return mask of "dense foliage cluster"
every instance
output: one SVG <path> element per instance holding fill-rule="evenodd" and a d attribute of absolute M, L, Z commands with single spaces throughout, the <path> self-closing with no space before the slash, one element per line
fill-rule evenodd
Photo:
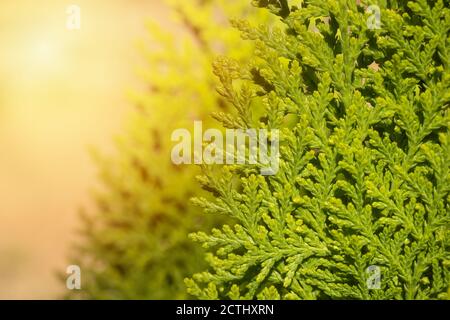
<path fill-rule="evenodd" d="M 450 280 L 449 232 L 450 212 L 450 90 L 449 2 L 442 0 L 433 1 L 379 0 L 381 28 L 370 27 L 371 12 L 367 12 L 370 0 L 253 0 L 256 6 L 268 9 L 283 22 L 282 28 L 266 24 L 257 28 L 243 19 L 233 23 L 255 47 L 255 56 L 250 65 L 240 63 L 231 58 L 219 58 L 213 66 L 220 80 L 219 91 L 238 111 L 218 117 L 227 128 L 263 128 L 280 130 L 280 171 L 274 176 L 261 176 L 256 166 L 224 166 L 220 171 L 207 168 L 199 181 L 213 193 L 214 199 L 196 197 L 195 202 L 210 213 L 231 217 L 234 221 L 210 232 L 196 232 L 191 237 L 209 250 L 207 257 L 209 269 L 186 280 L 189 293 L 203 299 L 231 298 L 236 299 L 447 299 Z M 370 286 L 372 268 L 380 268 L 380 289 Z"/>

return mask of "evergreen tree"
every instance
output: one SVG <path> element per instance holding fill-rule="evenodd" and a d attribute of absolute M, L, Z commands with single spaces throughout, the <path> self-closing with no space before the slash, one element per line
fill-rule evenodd
<path fill-rule="evenodd" d="M 216 80 L 211 71 L 212 58 L 219 54 L 227 54 L 242 62 L 250 58 L 251 46 L 240 44 L 239 33 L 228 28 L 228 16 L 246 16 L 251 19 L 264 21 L 268 15 L 249 8 L 246 1 L 195 1 L 166 1 L 171 7 L 177 23 L 176 32 L 167 31 L 155 24 L 149 24 L 152 45 L 144 49 L 149 66 L 142 74 L 149 88 L 147 92 L 133 96 L 137 108 L 131 117 L 125 133 L 117 139 L 117 153 L 113 156 L 96 156 L 99 164 L 101 180 L 103 187 L 95 196 L 97 207 L 96 211 L 83 214 L 82 232 L 83 237 L 72 256 L 71 262 L 80 265 L 82 273 L 82 290 L 71 294 L 71 298 L 108 299 L 178 299 L 187 297 L 183 278 L 203 268 L 202 250 L 191 243 L 187 236 L 191 232 L 199 229 L 210 228 L 221 219 L 214 217 L 205 218 L 189 204 L 189 197 L 200 194 L 201 188 L 192 183 L 199 172 L 195 166 L 176 166 L 171 162 L 170 153 L 173 144 L 170 140 L 172 131 L 178 128 L 192 128 L 193 120 L 205 120 L 212 111 L 226 110 L 229 104 L 215 94 Z"/>
<path fill-rule="evenodd" d="M 214 68 L 222 83 L 218 90 L 238 111 L 221 118 L 225 127 L 244 129 L 263 128 L 280 130 L 280 169 L 275 176 L 261 176 L 257 166 L 225 166 L 219 170 L 207 168 L 199 181 L 216 195 L 213 201 L 198 196 L 194 201 L 208 212 L 234 218 L 233 227 L 226 224 L 209 233 L 197 232 L 191 236 L 209 250 L 207 257 L 209 269 L 186 280 L 189 293 L 203 299 L 231 298 L 244 299 L 446 299 L 449 285 L 450 159 L 449 67 L 450 59 L 449 35 L 450 23 L 449 1 L 433 1 L 379 0 L 381 24 L 376 25 L 377 7 L 368 7 L 372 2 L 363 0 L 255 0 L 254 5 L 268 9 L 282 21 L 284 27 L 252 27 L 246 20 L 233 22 L 245 38 L 253 41 L 256 47 L 253 63 L 247 66 L 228 58 L 218 59 Z M 261 103 L 266 106 L 263 112 L 253 112 Z"/>

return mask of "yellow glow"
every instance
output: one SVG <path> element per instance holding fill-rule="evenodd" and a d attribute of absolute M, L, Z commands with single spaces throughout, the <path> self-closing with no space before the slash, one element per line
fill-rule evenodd
<path fill-rule="evenodd" d="M 61 39 L 50 38 L 45 36 L 38 36 L 34 39 L 26 42 L 24 46 L 25 54 L 24 53 L 25 62 L 24 64 L 27 68 L 28 75 L 32 77 L 48 75 L 58 70 L 58 66 L 61 65 L 63 54 L 60 49 L 61 45 Z"/>
<path fill-rule="evenodd" d="M 36 59 L 38 63 L 46 64 L 50 63 L 53 59 L 55 54 L 54 49 L 48 42 L 43 41 L 38 43 L 37 43 L 35 47 L 33 49 Z"/>

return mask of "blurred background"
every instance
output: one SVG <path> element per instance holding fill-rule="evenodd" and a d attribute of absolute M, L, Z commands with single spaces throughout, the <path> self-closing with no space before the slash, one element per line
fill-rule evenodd
<path fill-rule="evenodd" d="M 90 145 L 105 150 L 112 147 L 112 136 L 120 130 L 123 116 L 131 106 L 126 97 L 126 89 L 137 89 L 141 83 L 135 73 L 141 58 L 135 43 L 146 36 L 144 22 L 149 19 L 165 23 L 168 12 L 158 0 L 78 0 L 74 1 L 56 0 L 2 0 L 0 7 L 0 149 L 0 299 L 44 299 L 57 297 L 63 287 L 55 276 L 56 270 L 64 270 L 67 263 L 67 251 L 77 226 L 77 207 L 89 207 L 89 190 L 95 183 L 95 168 L 87 151 Z M 81 8 L 81 30 L 66 29 L 67 7 L 74 4 Z"/>

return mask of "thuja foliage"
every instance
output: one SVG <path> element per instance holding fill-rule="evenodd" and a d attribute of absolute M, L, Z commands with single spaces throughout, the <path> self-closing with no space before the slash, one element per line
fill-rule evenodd
<path fill-rule="evenodd" d="M 446 299 L 450 280 L 449 264 L 450 162 L 449 64 L 450 54 L 449 38 L 450 14 L 448 1 L 377 1 L 381 11 L 381 29 L 370 28 L 369 1 L 341 0 L 261 0 L 252 2 L 257 6 L 268 9 L 283 22 L 283 27 L 262 26 L 254 27 L 246 21 L 233 22 L 245 39 L 253 41 L 256 47 L 254 63 L 247 67 L 229 58 L 218 59 L 214 69 L 221 81 L 219 92 L 238 109 L 222 119 L 226 127 L 280 129 L 280 170 L 275 176 L 261 176 L 256 167 L 226 166 L 220 170 L 206 170 L 200 181 L 215 193 L 213 202 L 201 197 L 194 200 L 208 212 L 233 217 L 235 222 L 213 230 L 209 233 L 197 232 L 191 237 L 208 249 L 209 269 L 186 280 L 189 293 L 204 299 Z M 381 275 L 378 289 L 371 270 L 378 267 Z M 254 105 L 265 104 L 265 111 L 254 112 Z"/>
<path fill-rule="evenodd" d="M 267 14 L 250 8 L 245 1 L 166 1 L 170 6 L 176 23 L 173 32 L 155 24 L 149 24 L 151 43 L 143 48 L 149 66 L 141 72 L 149 91 L 132 96 L 136 106 L 125 132 L 117 139 L 117 152 L 111 156 L 97 156 L 102 187 L 96 194 L 96 210 L 83 215 L 82 231 L 83 237 L 70 262 L 80 265 L 82 273 L 82 290 L 73 293 L 72 297 L 96 299 L 178 299 L 187 297 L 183 278 L 205 267 L 201 249 L 194 245 L 188 238 L 189 233 L 199 229 L 210 229 L 221 218 L 205 217 L 189 204 L 189 197 L 201 194 L 201 188 L 192 183 L 199 172 L 195 166 L 174 166 L 170 159 L 172 131 L 178 128 L 192 128 L 193 120 L 205 120 L 206 127 L 209 112 L 226 110 L 229 103 L 215 94 L 216 80 L 211 71 L 211 62 L 217 54 L 227 54 L 242 62 L 251 59 L 249 44 L 240 45 L 240 33 L 227 27 L 229 16 L 245 16 L 254 21 L 265 21 Z"/>

